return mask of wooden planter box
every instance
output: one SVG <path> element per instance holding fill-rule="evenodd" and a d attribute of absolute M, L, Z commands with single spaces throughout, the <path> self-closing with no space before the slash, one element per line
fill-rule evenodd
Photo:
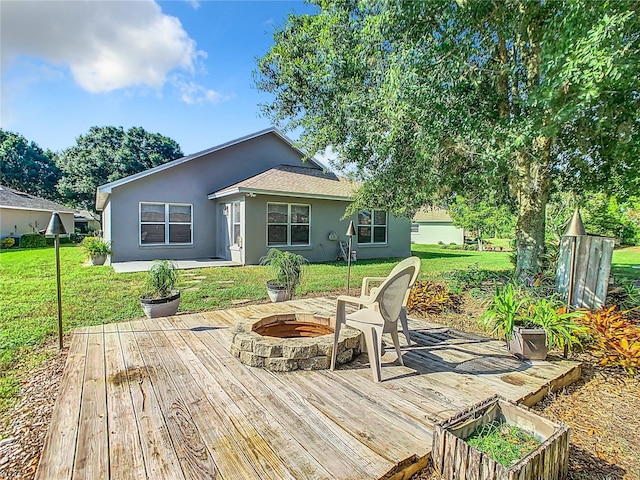
<path fill-rule="evenodd" d="M 451 418 L 435 424 L 431 456 L 436 470 L 447 480 L 545 480 L 566 479 L 568 469 L 569 426 L 558 424 L 542 417 L 530 410 L 498 396 L 494 396 L 473 406 Z M 497 419 L 515 425 L 531 433 L 541 441 L 538 448 L 509 468 L 504 467 L 486 455 L 469 446 L 466 440 L 478 426 L 490 423 Z"/>

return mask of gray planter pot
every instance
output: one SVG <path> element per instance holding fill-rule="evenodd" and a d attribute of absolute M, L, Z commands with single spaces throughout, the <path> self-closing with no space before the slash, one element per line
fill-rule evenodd
<path fill-rule="evenodd" d="M 96 266 L 102 265 L 106 262 L 107 256 L 108 255 L 92 255 L 91 254 L 90 259 L 92 265 L 98 265 Z"/>
<path fill-rule="evenodd" d="M 180 301 L 180 291 L 176 289 L 171 296 L 158 299 L 154 299 L 140 298 L 141 305 L 145 313 L 148 318 L 157 318 L 175 315 L 179 307 Z"/>
<path fill-rule="evenodd" d="M 545 330 L 541 328 L 526 328 L 516 327 L 513 332 L 510 339 L 507 336 L 507 347 L 509 352 L 521 360 L 545 360 L 548 353 L 547 338 Z"/>
<path fill-rule="evenodd" d="M 289 291 L 285 288 L 287 287 L 278 284 L 273 281 L 267 281 L 267 292 L 269 297 L 271 301 L 275 303 L 290 300 L 291 296 Z"/>

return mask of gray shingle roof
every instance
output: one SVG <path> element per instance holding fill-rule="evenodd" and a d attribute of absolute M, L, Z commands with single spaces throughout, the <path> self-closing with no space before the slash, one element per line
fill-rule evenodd
<path fill-rule="evenodd" d="M 217 198 L 241 192 L 247 193 L 284 195 L 314 198 L 328 198 L 348 201 L 352 199 L 359 186 L 358 184 L 337 176 L 333 173 L 316 168 L 280 165 L 271 169 L 210 194 L 208 198 Z"/>
<path fill-rule="evenodd" d="M 413 218 L 413 222 L 452 222 L 452 218 L 445 209 L 423 207 L 417 211 Z"/>
<path fill-rule="evenodd" d="M 0 186 L 0 207 L 7 208 L 25 209 L 56 212 L 73 212 L 73 210 L 69 208 L 51 201 L 1 185 Z"/>

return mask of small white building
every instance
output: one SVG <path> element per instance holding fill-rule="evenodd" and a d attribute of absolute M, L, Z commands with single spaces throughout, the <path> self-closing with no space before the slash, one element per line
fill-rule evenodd
<path fill-rule="evenodd" d="M 442 209 L 433 209 L 424 207 L 417 212 L 412 219 L 411 232 L 411 243 L 418 244 L 448 244 L 452 243 L 459 244 L 464 244 L 464 230 L 454 225 L 452 219 L 446 210 Z"/>

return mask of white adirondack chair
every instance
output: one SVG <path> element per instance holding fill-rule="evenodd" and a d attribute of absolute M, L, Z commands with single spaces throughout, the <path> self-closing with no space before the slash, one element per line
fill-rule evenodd
<path fill-rule="evenodd" d="M 390 332 L 400 364 L 404 365 L 400 349 L 397 325 L 407 293 L 408 289 L 417 267 L 412 258 L 402 262 L 392 270 L 388 277 L 366 297 L 339 296 L 336 315 L 336 324 L 334 334 L 334 343 L 331 362 L 331 370 L 335 369 L 338 342 L 340 330 L 343 324 L 357 329 L 363 332 L 364 337 L 374 381 L 381 382 L 381 365 L 382 335 Z M 366 307 L 346 315 L 346 307 L 347 302 Z"/>

